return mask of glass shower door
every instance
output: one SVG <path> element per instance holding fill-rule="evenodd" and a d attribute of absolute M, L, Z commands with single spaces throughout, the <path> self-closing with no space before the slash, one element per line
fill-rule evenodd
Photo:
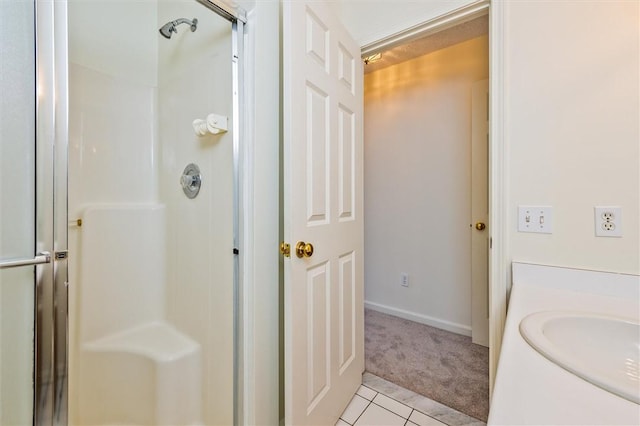
<path fill-rule="evenodd" d="M 0 271 L 0 424 L 28 424 L 32 422 L 34 393 L 33 380 L 35 308 L 34 265 L 14 266 L 15 261 L 33 259 L 36 248 L 35 225 L 36 194 L 35 189 L 35 113 L 36 109 L 35 80 L 35 6 L 33 1 L 0 1 L 0 38 L 2 45 L 0 60 L 0 160 L 0 265 L 4 265 Z"/>
<path fill-rule="evenodd" d="M 65 63 L 66 42 L 63 25 L 55 25 L 67 14 L 63 2 L 41 2 L 33 0 L 2 0 L 0 4 L 0 125 L 0 425 L 57 425 L 66 423 L 66 225 L 66 68 L 59 65 Z"/>

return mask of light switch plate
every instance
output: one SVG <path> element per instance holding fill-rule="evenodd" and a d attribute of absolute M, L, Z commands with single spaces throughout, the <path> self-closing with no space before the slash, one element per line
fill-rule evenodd
<path fill-rule="evenodd" d="M 551 234 L 553 230 L 553 208 L 550 206 L 536 206 L 520 205 L 518 208 L 518 231 L 523 232 L 538 233 Z"/>

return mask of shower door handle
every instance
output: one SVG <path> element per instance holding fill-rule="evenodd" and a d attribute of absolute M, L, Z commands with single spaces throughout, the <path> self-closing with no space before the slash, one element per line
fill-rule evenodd
<path fill-rule="evenodd" d="M 51 262 L 51 255 L 48 251 L 44 251 L 39 253 L 32 259 L 8 260 L 4 261 L 0 261 L 0 269 L 11 268 L 15 267 L 28 266 L 49 263 Z"/>

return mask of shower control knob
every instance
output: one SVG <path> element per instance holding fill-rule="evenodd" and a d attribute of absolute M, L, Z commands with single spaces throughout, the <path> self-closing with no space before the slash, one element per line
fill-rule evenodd
<path fill-rule="evenodd" d="M 199 183 L 199 176 L 197 175 L 183 175 L 181 178 L 182 182 L 181 182 L 183 187 L 193 187 L 198 185 Z"/>
<path fill-rule="evenodd" d="M 195 198 L 198 194 L 201 186 L 202 180 L 199 167 L 192 163 L 186 166 L 180 179 L 181 185 L 186 196 L 191 199 Z"/>

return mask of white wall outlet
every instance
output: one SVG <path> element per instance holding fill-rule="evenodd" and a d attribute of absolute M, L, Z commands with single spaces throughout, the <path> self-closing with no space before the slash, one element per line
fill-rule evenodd
<path fill-rule="evenodd" d="M 520 205 L 518 208 L 518 231 L 523 232 L 540 233 L 551 234 L 553 229 L 553 208 L 550 206 L 530 206 Z"/>
<path fill-rule="evenodd" d="M 618 206 L 594 206 L 594 213 L 595 235 L 601 237 L 622 237 L 622 208 Z"/>
<path fill-rule="evenodd" d="M 406 273 L 401 273 L 401 282 L 400 282 L 403 287 L 408 287 L 409 285 L 409 275 Z"/>

